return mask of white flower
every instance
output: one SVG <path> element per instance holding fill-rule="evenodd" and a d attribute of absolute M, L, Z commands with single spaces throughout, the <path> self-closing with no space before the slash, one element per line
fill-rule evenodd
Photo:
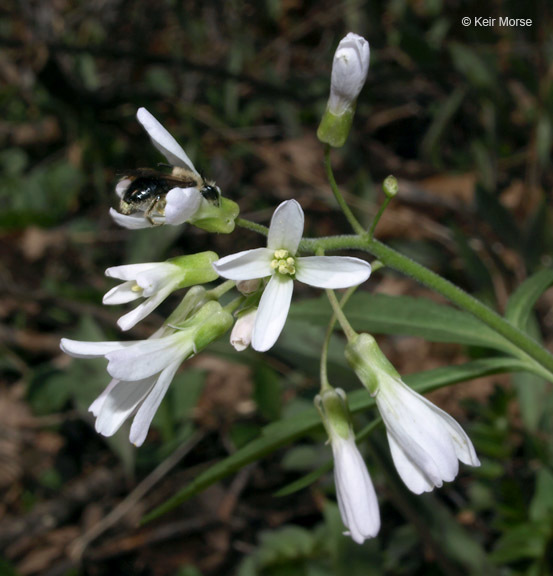
<path fill-rule="evenodd" d="M 118 266 L 109 268 L 105 271 L 105 275 L 125 281 L 107 292 L 103 299 L 103 303 L 109 305 L 116 305 L 130 302 L 140 298 L 147 298 L 140 305 L 130 312 L 124 315 L 118 320 L 118 324 L 122 330 L 128 330 L 148 315 L 172 293 L 178 287 L 183 277 L 183 270 L 177 265 L 167 262 L 154 262 L 148 263 Z"/>
<path fill-rule="evenodd" d="M 221 277 L 239 281 L 270 277 L 260 301 L 252 336 L 252 347 L 258 351 L 265 351 L 271 348 L 278 338 L 284 326 L 289 309 L 293 290 L 293 279 L 316 287 L 334 289 L 348 287 L 362 283 L 370 276 L 371 266 L 361 259 L 350 257 L 326 256 L 296 257 L 304 226 L 304 215 L 300 205 L 294 199 L 280 203 L 273 215 L 268 235 L 268 247 L 249 250 L 222 258 L 212 265 Z"/>
<path fill-rule="evenodd" d="M 388 375 L 380 378 L 375 400 L 385 425 L 391 453 L 398 473 L 408 488 L 416 494 L 431 491 L 436 487 L 441 487 L 444 481 L 452 481 L 458 474 L 459 460 L 467 465 L 476 466 L 480 464 L 471 441 L 458 423 L 449 415 L 413 390 L 400 379 Z"/>
<path fill-rule="evenodd" d="M 111 436 L 118 430 L 125 420 L 135 413 L 130 433 L 130 441 L 139 446 L 144 442 L 152 420 L 180 364 L 226 332 L 232 324 L 232 315 L 223 309 L 218 302 L 209 301 L 196 311 L 194 304 L 199 296 L 193 294 L 191 298 L 184 300 L 182 310 L 176 310 L 179 329 L 167 325 L 163 326 L 147 340 L 128 342 L 83 342 L 62 338 L 60 345 L 62 350 L 73 357 L 86 358 L 105 357 L 108 361 L 107 371 L 113 379 L 105 390 L 92 404 L 89 409 L 96 418 L 96 430 L 106 436 Z"/>
<path fill-rule="evenodd" d="M 172 166 L 186 169 L 192 172 L 201 180 L 200 176 L 184 150 L 164 127 L 144 108 L 140 108 L 137 112 L 137 118 L 149 135 L 153 144 L 166 158 Z M 206 202 L 197 187 L 183 188 L 175 187 L 167 193 L 164 215 L 153 214 L 152 218 L 155 224 L 163 224 L 180 225 L 194 217 L 202 206 Z M 119 225 L 131 229 L 148 228 L 153 224 L 141 213 L 126 215 L 110 209 L 111 216 Z M 132 179 L 123 179 L 116 186 L 116 194 L 122 199 Z"/>
<path fill-rule="evenodd" d="M 364 461 L 357 447 L 351 424 L 346 395 L 342 389 L 330 389 L 323 392 L 315 398 L 315 404 L 321 416 L 330 440 L 334 458 L 334 476 L 338 503 L 343 523 L 350 531 L 345 533 L 351 536 L 356 543 L 361 544 L 367 539 L 375 537 L 380 529 L 380 517 L 377 497 L 368 471 Z"/>
<path fill-rule="evenodd" d="M 230 343 L 238 352 L 245 350 L 250 345 L 257 312 L 257 308 L 253 308 L 241 315 L 236 321 L 230 336 Z"/>
<path fill-rule="evenodd" d="M 116 278 L 125 281 L 120 285 L 115 287 L 104 296 L 103 304 L 113 305 L 131 302 L 142 297 L 147 299 L 133 310 L 119 319 L 118 324 L 122 330 L 128 330 L 149 314 L 175 290 L 181 288 L 212 281 L 218 278 L 211 264 L 219 257 L 213 252 L 207 251 L 199 253 L 174 258 L 166 262 L 160 262 L 126 265 L 108 268 L 105 272 L 107 276 Z"/>
<path fill-rule="evenodd" d="M 144 442 L 152 420 L 178 368 L 183 360 L 194 353 L 194 343 L 189 329 L 176 332 L 170 336 L 156 337 L 157 333 L 147 340 L 131 342 L 83 342 L 63 338 L 61 342 L 61 349 L 69 355 L 79 358 L 105 357 L 108 361 L 108 372 L 114 378 L 105 390 L 91 405 L 89 409 L 96 418 L 96 431 L 105 436 L 112 436 L 130 416 L 136 411 L 130 431 L 130 441 L 139 447 Z"/>
<path fill-rule="evenodd" d="M 337 116 L 341 116 L 346 110 L 350 109 L 355 102 L 365 82 L 368 73 L 370 56 L 369 43 L 362 37 L 353 33 L 348 33 L 340 42 L 334 56 L 331 78 L 331 88 L 328 106 L 330 112 Z"/>
<path fill-rule="evenodd" d="M 362 544 L 365 539 L 376 537 L 380 528 L 380 518 L 377 497 L 371 479 L 364 461 L 356 445 L 354 436 L 350 435 L 346 440 L 338 436 L 331 440 L 334 459 L 334 476 L 338 503 L 343 523 L 349 530 L 349 534 L 356 543 Z"/>

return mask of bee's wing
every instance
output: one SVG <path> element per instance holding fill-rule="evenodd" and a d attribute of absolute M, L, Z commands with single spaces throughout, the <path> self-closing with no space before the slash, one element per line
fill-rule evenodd
<path fill-rule="evenodd" d="M 155 118 L 152 114 L 142 107 L 137 112 L 137 118 L 149 135 L 154 145 L 167 159 L 171 165 L 187 168 L 199 176 L 199 174 L 183 149 L 171 135 Z"/>

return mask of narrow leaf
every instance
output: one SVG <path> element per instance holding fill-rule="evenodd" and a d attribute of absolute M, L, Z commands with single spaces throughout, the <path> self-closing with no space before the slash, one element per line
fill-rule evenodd
<path fill-rule="evenodd" d="M 508 352 L 512 352 L 512 345 L 501 336 L 469 314 L 446 305 L 440 304 L 427 299 L 404 296 L 392 296 L 362 292 L 354 295 L 348 303 L 345 309 L 348 318 L 355 330 L 384 334 L 405 334 L 420 337 L 432 342 L 447 342 L 486 347 Z M 293 305 L 290 316 L 294 319 L 303 321 L 312 325 L 326 326 L 331 312 L 326 296 Z"/>
<path fill-rule="evenodd" d="M 553 284 L 553 269 L 548 268 L 538 272 L 524 281 L 511 296 L 508 302 L 505 314 L 505 318 L 520 329 L 526 331 L 528 319 L 535 303 L 547 288 Z"/>

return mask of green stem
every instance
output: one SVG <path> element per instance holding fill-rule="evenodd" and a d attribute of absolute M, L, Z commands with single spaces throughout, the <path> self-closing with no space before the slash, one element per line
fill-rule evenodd
<path fill-rule="evenodd" d="M 233 300 L 229 303 L 223 308 L 226 312 L 232 313 L 244 302 L 245 298 L 244 296 L 240 295 Z"/>
<path fill-rule="evenodd" d="M 377 225 L 382 215 L 386 209 L 392 198 L 386 197 L 374 219 L 369 229 L 368 234 L 369 238 L 372 239 Z"/>
<path fill-rule="evenodd" d="M 333 193 L 339 206 L 349 222 L 354 232 L 361 235 L 365 233 L 365 231 L 363 227 L 352 213 L 343 196 L 339 189 L 333 174 L 330 158 L 330 146 L 326 143 L 324 150 L 324 163 L 328 179 Z"/>
<path fill-rule="evenodd" d="M 232 280 L 227 280 L 211 290 L 207 291 L 206 296 L 213 300 L 218 300 L 227 292 L 236 286 L 236 282 Z"/>
<path fill-rule="evenodd" d="M 331 337 L 333 333 L 337 318 L 336 314 L 333 313 L 329 322 L 325 336 L 322 349 L 320 367 L 320 373 L 321 387 L 320 391 L 321 395 L 325 390 L 332 389 L 328 381 L 328 372 L 327 368 L 328 356 L 328 349 Z M 339 303 L 340 310 L 342 309 L 353 294 L 358 286 L 354 286 L 349 288 L 343 296 Z"/>
<path fill-rule="evenodd" d="M 553 356 L 536 341 L 513 325 L 483 303 L 442 277 L 377 240 L 371 239 L 365 234 L 357 236 L 341 236 L 312 239 L 307 238 L 303 239 L 300 245 L 301 250 L 313 253 L 321 249 L 328 251 L 348 249 L 354 249 L 366 251 L 374 255 L 385 265 L 413 278 L 444 296 L 460 308 L 469 312 L 502 336 L 519 350 L 548 370 L 548 379 L 553 380 Z"/>
<path fill-rule="evenodd" d="M 553 381 L 553 356 L 535 340 L 506 320 L 490 308 L 472 296 L 442 277 L 386 245 L 372 238 L 362 229 L 358 235 L 347 235 L 318 238 L 303 238 L 298 249 L 304 253 L 314 253 L 318 251 L 359 250 L 371 253 L 385 265 L 411 277 L 442 295 L 460 308 L 470 313 L 501 335 L 517 349 L 542 367 L 539 371 L 548 380 Z M 266 227 L 238 218 L 237 224 L 266 236 L 268 230 Z"/>
<path fill-rule="evenodd" d="M 357 334 L 350 324 L 342 310 L 340 305 L 333 290 L 327 289 L 325 291 L 333 309 L 334 314 L 346 336 L 349 341 L 353 340 L 357 335 Z"/>
<path fill-rule="evenodd" d="M 264 236 L 268 235 L 269 228 L 265 226 L 243 218 L 238 218 L 235 220 L 235 224 L 240 227 L 256 232 Z"/>

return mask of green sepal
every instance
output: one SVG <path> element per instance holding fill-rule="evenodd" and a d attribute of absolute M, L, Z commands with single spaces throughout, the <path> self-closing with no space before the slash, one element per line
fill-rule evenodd
<path fill-rule="evenodd" d="M 322 118 L 317 131 L 317 136 L 320 141 L 334 147 L 342 147 L 347 139 L 351 128 L 355 111 L 355 102 L 344 113 L 338 116 L 334 114 L 327 108 Z"/>
<path fill-rule="evenodd" d="M 352 436 L 351 420 L 346 396 L 342 389 L 326 389 L 321 394 L 316 396 L 314 402 L 323 422 L 328 435 L 331 440 L 337 436 L 346 439 Z"/>
<path fill-rule="evenodd" d="M 210 232 L 222 233 L 227 234 L 233 232 L 235 225 L 235 221 L 239 214 L 239 207 L 237 203 L 227 198 L 221 197 L 219 201 L 219 207 L 208 201 L 204 200 L 199 209 L 189 221 L 195 226 Z"/>
<path fill-rule="evenodd" d="M 379 382 L 384 378 L 390 377 L 401 380 L 401 376 L 382 352 L 373 336 L 363 332 L 347 344 L 345 351 L 345 355 L 348 362 L 358 377 L 371 395 L 375 395 L 378 390 Z"/>
<path fill-rule="evenodd" d="M 219 338 L 228 331 L 234 322 L 232 314 L 224 310 L 222 306 L 218 302 L 210 301 L 200 308 L 196 314 L 189 320 L 196 328 L 194 339 L 195 352 L 198 352 L 215 340 Z"/>
<path fill-rule="evenodd" d="M 220 258 L 215 252 L 209 251 L 177 257 L 167 260 L 172 264 L 179 266 L 182 271 L 182 278 L 177 288 L 184 288 L 195 285 L 211 282 L 217 279 L 219 275 L 215 271 L 212 264 Z"/>

